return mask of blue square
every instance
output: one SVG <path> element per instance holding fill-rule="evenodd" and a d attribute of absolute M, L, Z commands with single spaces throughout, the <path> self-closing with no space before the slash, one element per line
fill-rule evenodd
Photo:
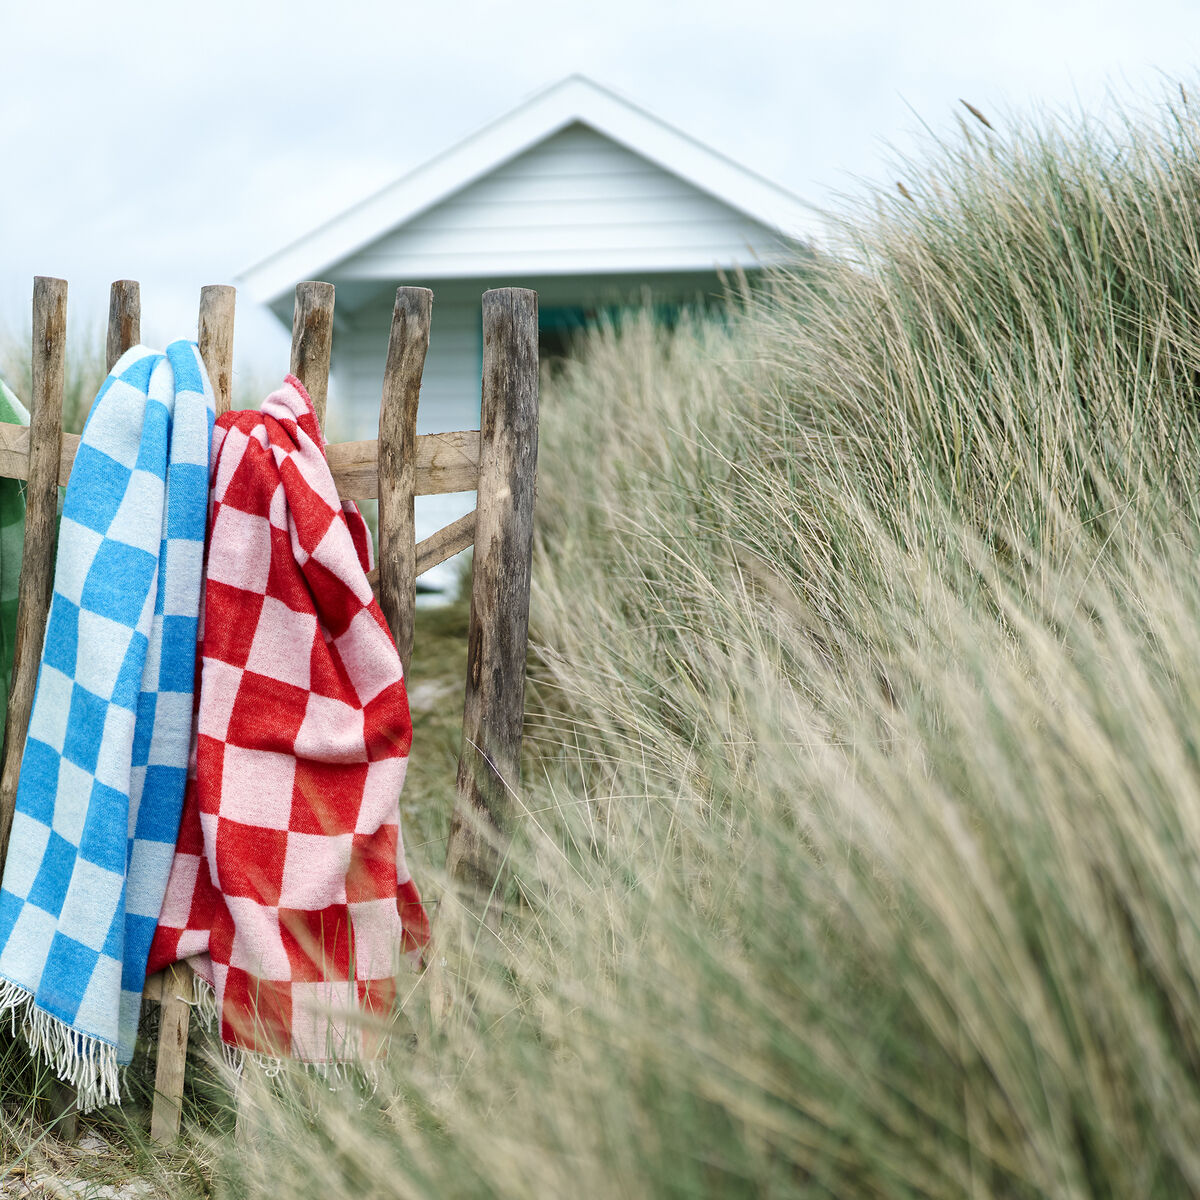
<path fill-rule="evenodd" d="M 81 599 L 83 607 L 121 623 L 130 628 L 135 628 L 157 571 L 158 558 L 144 550 L 106 538 L 98 548 L 84 584 Z"/>
<path fill-rule="evenodd" d="M 168 615 L 163 618 L 161 658 L 159 677 L 159 691 L 192 693 L 195 685 L 198 623 L 197 618 Z"/>
<path fill-rule="evenodd" d="M 146 393 L 154 370 L 163 357 L 158 354 L 145 354 L 140 357 L 130 364 L 119 377 L 121 381 L 128 384 L 137 391 Z"/>
<path fill-rule="evenodd" d="M 167 533 L 169 538 L 180 538 L 203 542 L 205 535 L 208 493 L 208 471 L 205 466 L 185 463 L 175 463 L 169 467 L 167 501 Z"/>
<path fill-rule="evenodd" d="M 141 633 L 134 631 L 114 687 L 111 702 L 130 711 L 138 711 L 139 702 L 148 647 L 148 639 Z"/>
<path fill-rule="evenodd" d="M 92 863 L 122 876 L 125 872 L 128 835 L 129 800 L 128 796 L 96 780 L 93 785 L 79 848 L 79 856 Z"/>
<path fill-rule="evenodd" d="M 74 684 L 62 757 L 89 772 L 95 770 L 109 702 L 86 690 L 78 684 Z"/>
<path fill-rule="evenodd" d="M 52 939 L 48 957 L 36 995 L 38 1005 L 68 1024 L 74 1021 L 99 957 L 99 953 L 57 931 Z"/>
<path fill-rule="evenodd" d="M 78 640 L 79 614 L 78 606 L 57 592 L 53 597 L 44 644 L 43 655 L 44 664 L 54 667 L 69 677 L 74 677 L 76 668 Z"/>
<path fill-rule="evenodd" d="M 16 805 L 17 809 L 28 816 L 48 826 L 52 824 L 54 804 L 57 793 L 61 756 L 54 748 L 34 738 L 27 738 L 21 762 Z"/>
<path fill-rule="evenodd" d="M 24 907 L 25 901 L 8 891 L 0 890 L 0 949 L 6 944 L 18 917 Z"/>
<path fill-rule="evenodd" d="M 63 516 L 103 535 L 107 532 L 120 505 L 131 475 L 130 470 L 114 459 L 84 442 L 79 446 L 70 475 L 63 512 Z"/>
<path fill-rule="evenodd" d="M 123 886 L 120 899 L 116 907 L 101 953 L 108 957 L 121 961 L 124 956 L 125 932 L 125 906 L 124 902 L 125 890 Z"/>
<path fill-rule="evenodd" d="M 166 572 L 165 567 L 167 560 L 166 552 L 168 543 L 166 537 L 160 540 L 159 553 L 159 565 L 154 612 L 156 616 L 162 615 L 165 611 Z"/>
<path fill-rule="evenodd" d="M 170 417 L 167 408 L 159 401 L 150 399 L 146 407 L 136 467 L 150 474 L 163 478 L 166 474 Z"/>
<path fill-rule="evenodd" d="M 37 874 L 26 900 L 55 917 L 60 915 L 76 858 L 76 848 L 68 841 L 52 830 Z"/>
<path fill-rule="evenodd" d="M 163 842 L 174 845 L 177 839 L 187 775 L 187 768 L 153 765 L 148 767 L 136 824 L 135 837 L 141 840 Z"/>
<path fill-rule="evenodd" d="M 157 926 L 157 919 L 128 913 L 125 918 L 124 948 L 122 978 L 122 989 L 141 992 L 145 982 L 145 972 L 150 948 Z"/>
<path fill-rule="evenodd" d="M 204 389 L 203 380 L 198 364 L 196 344 L 185 339 L 180 339 L 169 344 L 165 350 L 174 374 L 176 394 L 184 390 L 202 394 Z"/>
<path fill-rule="evenodd" d="M 131 766 L 136 767 L 145 766 L 149 760 L 157 698 L 157 692 L 143 692 L 137 698 L 137 715 L 134 736 Z"/>

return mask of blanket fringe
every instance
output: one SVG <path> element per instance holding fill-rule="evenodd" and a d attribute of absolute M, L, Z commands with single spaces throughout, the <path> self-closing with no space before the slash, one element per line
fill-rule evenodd
<path fill-rule="evenodd" d="M 269 1078 L 276 1078 L 288 1067 L 298 1067 L 326 1084 L 332 1092 L 356 1079 L 366 1079 L 370 1085 L 370 1094 L 375 1094 L 379 1085 L 378 1062 L 336 1061 L 317 1063 L 291 1059 L 285 1060 L 230 1045 L 221 1040 L 220 1044 L 223 1061 L 235 1078 L 238 1087 L 241 1083 L 247 1063 Z M 193 1011 L 206 1030 L 211 1033 L 218 1022 L 218 1014 L 215 987 L 197 973 L 193 982 L 194 990 Z"/>
<path fill-rule="evenodd" d="M 42 1058 L 58 1078 L 76 1089 L 78 1110 L 84 1114 L 106 1104 L 120 1104 L 119 1077 L 116 1046 L 100 1039 L 81 1033 L 37 1006 L 33 994 L 23 987 L 8 980 L 0 980 L 0 1017 L 7 1012 L 13 1037 L 20 1033 L 35 1056 Z"/>

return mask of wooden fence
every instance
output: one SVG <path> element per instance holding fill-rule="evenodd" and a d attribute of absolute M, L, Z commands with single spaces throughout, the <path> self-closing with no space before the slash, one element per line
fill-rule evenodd
<path fill-rule="evenodd" d="M 472 545 L 474 553 L 462 741 L 446 865 L 490 920 L 499 912 L 503 836 L 511 816 L 511 791 L 519 779 L 538 429 L 537 293 L 521 289 L 490 290 L 482 298 L 484 348 L 480 429 L 423 435 L 416 432 L 420 386 L 431 326 L 433 295 L 428 289 L 401 287 L 397 292 L 388 345 L 377 439 L 330 444 L 326 454 L 342 499 L 379 501 L 378 564 L 371 579 L 407 674 L 413 649 L 416 576 Z M 26 480 L 26 518 L 13 669 L 0 778 L 0 871 L 7 851 L 21 763 L 53 587 L 58 489 L 68 480 L 80 438 L 62 430 L 66 329 L 67 283 L 39 276 L 34 285 L 31 422 L 28 428 L 0 424 L 0 477 Z M 152 1135 L 166 1141 L 178 1131 L 189 1016 L 190 974 L 181 964 L 147 983 L 146 995 L 163 1002 Z M 291 362 L 324 423 L 332 349 L 334 288 L 326 282 L 303 282 L 296 287 Z M 218 415 L 231 409 L 235 289 L 212 285 L 201 290 L 197 340 L 213 385 Z M 124 280 L 112 284 L 106 346 L 108 367 L 140 340 L 140 290 L 137 282 Z M 473 490 L 477 492 L 476 510 L 419 542 L 415 540 L 414 496 Z"/>

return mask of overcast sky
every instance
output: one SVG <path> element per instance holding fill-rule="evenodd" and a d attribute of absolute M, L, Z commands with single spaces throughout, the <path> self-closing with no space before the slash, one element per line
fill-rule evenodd
<path fill-rule="evenodd" d="M 560 1 L 352 0 L 211 0 L 189 5 L 0 1 L 0 325 L 25 325 L 34 273 L 68 278 L 72 336 L 103 319 L 109 280 L 129 276 L 143 281 L 143 339 L 158 343 L 193 332 L 198 288 L 223 281 L 571 72 L 582 72 L 814 203 L 829 205 L 860 178 L 889 180 L 887 146 L 910 147 L 920 119 L 946 129 L 962 96 L 989 113 L 1100 104 L 1107 88 L 1148 98 L 1167 80 L 1193 80 L 1200 42 L 1200 4 L 1193 0 L 994 0 L 821 0 Z M 273 378 L 287 370 L 287 337 L 272 318 L 241 300 L 236 368 Z"/>

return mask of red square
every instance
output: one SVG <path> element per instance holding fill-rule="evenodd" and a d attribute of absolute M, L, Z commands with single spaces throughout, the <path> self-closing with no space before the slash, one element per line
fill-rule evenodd
<path fill-rule="evenodd" d="M 203 857 L 199 860 L 187 921 L 187 928 L 193 930 L 211 930 L 216 919 L 217 910 L 225 906 L 221 895 L 213 885 L 207 859 Z"/>
<path fill-rule="evenodd" d="M 392 1017 L 397 1007 L 397 987 L 394 979 L 389 976 L 382 979 L 359 981 L 357 985 L 359 1009 L 364 1019 L 361 1023 L 362 1053 L 364 1058 L 368 1060 L 386 1055 Z"/>
<path fill-rule="evenodd" d="M 313 612 L 313 602 L 300 568 L 295 560 L 288 531 L 272 526 L 270 531 L 271 547 L 271 560 L 266 593 L 296 612 Z"/>
<path fill-rule="evenodd" d="M 267 677 L 247 669 L 242 676 L 229 723 L 227 738 L 228 744 L 286 754 L 294 753 L 296 736 L 304 720 L 308 694 L 303 688 Z"/>
<path fill-rule="evenodd" d="M 310 687 L 314 693 L 321 696 L 342 699 L 353 694 L 353 686 L 337 653 L 336 648 L 329 639 L 328 631 L 322 627 L 321 638 L 315 639 L 310 659 Z"/>
<path fill-rule="evenodd" d="M 225 895 L 249 897 L 265 905 L 275 905 L 279 902 L 287 840 L 287 831 L 247 825 L 221 817 L 218 822 L 215 852 L 218 886 Z"/>
<path fill-rule="evenodd" d="M 367 1014 L 386 1018 L 391 1016 L 395 1008 L 398 994 L 395 978 L 388 976 L 381 979 L 361 980 L 357 982 L 358 999 L 361 1010 Z"/>
<path fill-rule="evenodd" d="M 246 423 L 242 431 L 248 437 L 248 443 L 218 505 L 214 505 L 213 525 L 220 506 L 226 506 L 251 514 L 265 514 L 269 511 L 271 498 L 276 486 L 273 464 L 267 466 L 263 459 L 269 460 L 270 455 L 252 434 L 260 414 L 253 412 L 255 420 Z"/>
<path fill-rule="evenodd" d="M 223 771 L 225 742 L 199 733 L 196 741 L 197 769 L 195 782 L 189 781 L 189 795 L 194 787 L 196 802 L 195 808 L 197 825 L 201 812 L 217 816 L 219 809 Z"/>
<path fill-rule="evenodd" d="M 248 1050 L 276 1057 L 286 1057 L 290 1053 L 292 1012 L 290 983 L 261 980 L 238 968 L 229 967 L 225 985 L 221 1017 L 221 1040 Z"/>
<path fill-rule="evenodd" d="M 363 606 L 362 602 L 342 579 L 316 560 L 310 559 L 303 567 L 304 575 L 321 617 L 322 624 L 333 638 L 340 637 Z"/>
<path fill-rule="evenodd" d="M 352 542 L 361 567 L 365 573 L 371 569 L 371 532 L 356 506 L 352 506 L 348 512 L 345 502 L 341 515 L 350 533 Z"/>
<path fill-rule="evenodd" d="M 396 864 L 397 828 L 395 824 L 384 824 L 371 834 L 356 834 L 353 840 L 350 866 L 346 880 L 347 903 L 353 903 L 390 898 L 396 894 L 397 881 Z"/>
<path fill-rule="evenodd" d="M 230 962 L 235 934 L 235 928 L 232 915 L 220 894 L 214 891 L 207 906 L 207 916 L 209 927 L 209 953 L 215 961 L 225 964 Z"/>
<path fill-rule="evenodd" d="M 202 856 L 204 852 L 203 834 L 199 816 L 200 811 L 196 778 L 189 777 L 186 784 L 185 795 L 176 845 L 177 853 L 190 854 Z"/>
<path fill-rule="evenodd" d="M 156 929 L 148 956 L 146 972 L 147 977 L 179 960 L 178 946 L 183 930 L 159 924 Z"/>
<path fill-rule="evenodd" d="M 318 911 L 283 908 L 279 909 L 280 933 L 292 970 L 292 981 L 301 982 L 349 979 L 353 936 L 349 910 L 347 904 L 336 904 Z"/>
<path fill-rule="evenodd" d="M 397 681 L 387 687 L 364 707 L 364 731 L 369 761 L 375 761 L 390 758 L 407 756 L 411 748 L 412 736 L 412 726 L 405 687 L 402 681 Z"/>
<path fill-rule="evenodd" d="M 279 477 L 283 482 L 297 539 L 303 550 L 310 556 L 324 537 L 335 517 L 339 515 L 306 481 L 295 462 L 289 457 L 284 459 L 279 468 Z"/>
<path fill-rule="evenodd" d="M 430 923 L 414 882 L 411 879 L 397 888 L 397 905 L 403 929 L 402 947 L 405 952 L 422 949 L 429 944 L 431 936 Z"/>
<path fill-rule="evenodd" d="M 367 765 L 363 763 L 325 763 L 301 758 L 296 760 L 292 805 L 288 828 L 294 832 L 324 835 L 334 835 L 354 832 L 359 802 L 348 803 L 350 796 L 361 797 L 367 778 Z"/>
<path fill-rule="evenodd" d="M 206 582 L 203 654 L 238 667 L 245 667 L 249 655 L 263 601 L 262 595 L 220 582 L 210 577 Z"/>
<path fill-rule="evenodd" d="M 298 431 L 300 427 L 292 415 L 283 415 L 277 407 L 275 411 L 281 415 L 264 415 L 265 429 L 272 449 L 281 451 L 285 457 L 296 453 L 298 442 Z"/>

